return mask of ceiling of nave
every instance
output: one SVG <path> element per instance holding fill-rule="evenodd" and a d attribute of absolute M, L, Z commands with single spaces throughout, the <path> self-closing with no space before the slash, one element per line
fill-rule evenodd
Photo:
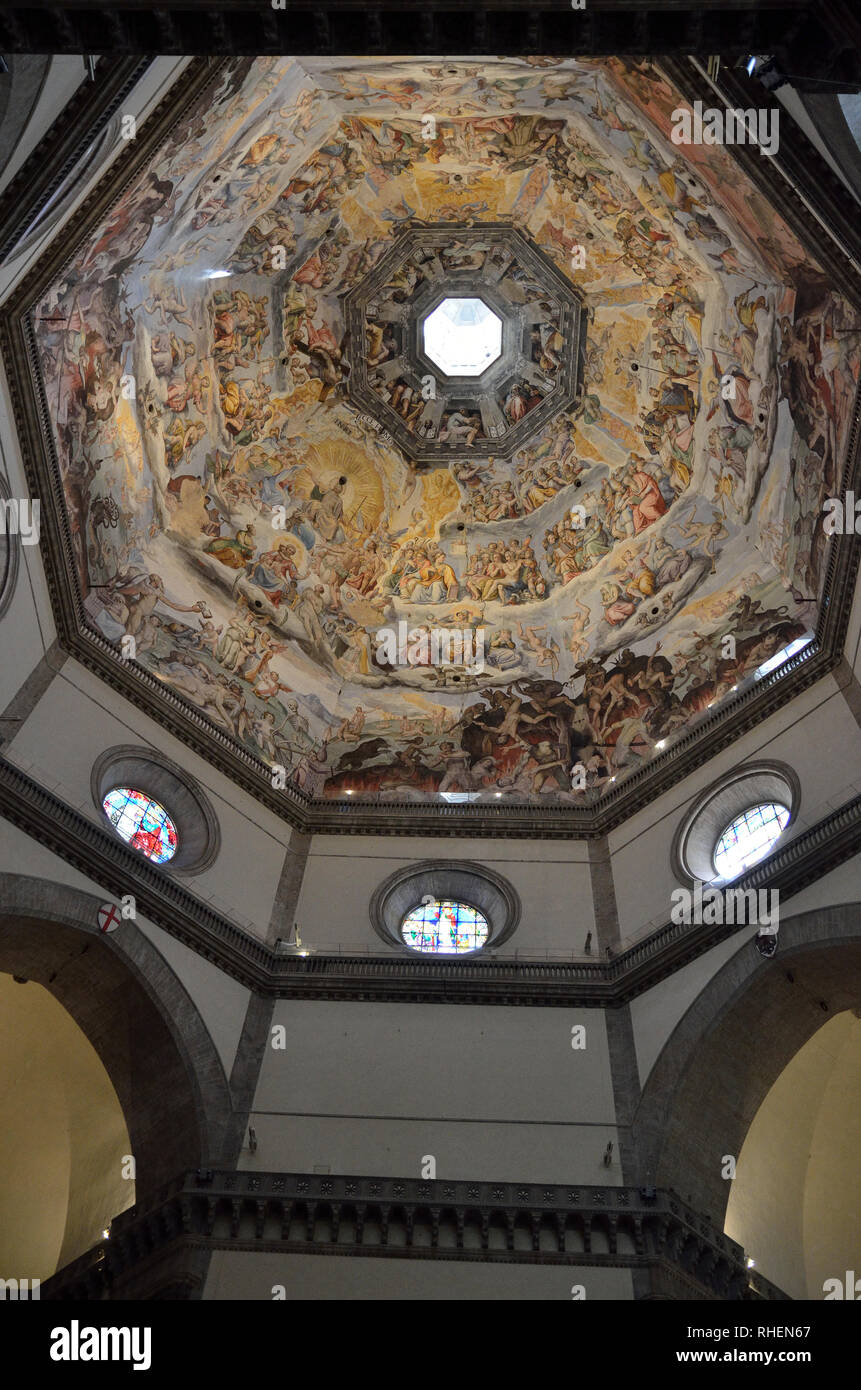
<path fill-rule="evenodd" d="M 511 802 L 584 804 L 696 727 L 774 655 L 815 630 L 827 548 L 817 516 L 837 487 L 858 371 L 858 337 L 849 311 L 778 215 L 723 148 L 673 144 L 669 118 L 681 100 L 656 70 L 612 60 L 257 60 L 236 62 L 186 116 L 73 257 L 35 311 L 40 364 L 65 491 L 75 572 L 87 623 L 116 646 L 133 635 L 138 663 L 259 760 L 288 767 L 291 783 L 310 796 L 438 803 L 443 792 Z M 513 228 L 582 306 L 586 343 L 571 342 L 558 304 L 534 283 L 525 261 L 494 262 L 495 283 L 521 313 L 514 354 L 485 413 L 455 392 L 435 425 L 419 379 L 401 364 L 396 315 L 427 285 L 476 293 L 497 245 L 481 224 Z M 459 632 L 484 659 L 445 668 L 422 653 L 418 629 Z M 352 394 L 360 369 L 407 441 Z M 376 288 L 373 270 L 407 233 L 411 257 Z M 428 463 L 410 448 L 426 420 L 449 450 Z M 379 629 L 414 633 L 413 663 L 381 647 Z M 374 288 L 360 332 L 350 332 L 346 308 L 366 282 Z M 515 448 L 491 447 L 489 419 L 517 428 Z M 554 394 L 568 357 L 580 378 L 579 395 Z M 587 789 L 572 789 L 571 767 L 586 767 Z"/>

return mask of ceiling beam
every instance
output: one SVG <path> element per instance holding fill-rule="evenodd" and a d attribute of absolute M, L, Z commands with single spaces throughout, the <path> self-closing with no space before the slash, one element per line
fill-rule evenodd
<path fill-rule="evenodd" d="M 688 0 L 588 0 L 583 10 L 573 9 L 570 0 L 481 0 L 467 9 L 460 0 L 385 0 L 377 5 L 355 0 L 284 0 L 283 10 L 267 0 L 164 0 L 155 8 L 144 0 L 34 0 L 5 7 L 0 14 L 0 53 L 244 54 L 466 56 L 473 54 L 571 56 L 721 54 L 726 62 L 757 54 L 777 54 L 786 68 L 807 75 L 833 75 L 835 50 L 846 75 L 861 71 L 861 57 L 849 31 L 856 22 L 840 0 L 728 0 L 703 4 Z"/>

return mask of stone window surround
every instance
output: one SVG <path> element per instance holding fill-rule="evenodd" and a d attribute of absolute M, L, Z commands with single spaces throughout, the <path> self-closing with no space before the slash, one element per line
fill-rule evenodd
<path fill-rule="evenodd" d="M 697 881 L 709 883 L 717 878 L 713 857 L 719 837 L 739 815 L 756 805 L 771 802 L 786 805 L 791 813 L 784 835 L 793 826 L 801 805 L 801 788 L 798 776 L 788 764 L 776 761 L 757 760 L 741 766 L 712 783 L 691 805 L 677 829 L 671 851 L 671 868 L 679 882 L 690 885 Z"/>
<path fill-rule="evenodd" d="M 197 874 L 210 867 L 218 855 L 221 840 L 219 825 L 213 809 L 203 792 L 186 771 L 152 748 L 121 745 L 107 749 L 94 764 L 91 775 L 91 794 L 98 813 L 110 825 L 103 809 L 103 796 L 116 787 L 128 787 L 147 793 L 165 809 L 177 830 L 178 847 L 175 855 L 160 868 L 169 873 Z"/>
<path fill-rule="evenodd" d="M 468 953 L 470 958 L 492 951 L 512 935 L 520 921 L 521 903 L 516 891 L 503 877 L 485 866 L 466 860 L 431 860 L 401 868 L 384 880 L 374 892 L 369 905 L 369 917 L 374 930 L 387 945 L 412 958 L 419 954 L 407 945 L 401 937 L 401 926 L 406 915 L 421 903 L 425 895 L 431 895 L 437 900 L 453 900 L 477 909 L 487 920 L 489 931 L 487 942 L 479 950 Z"/>

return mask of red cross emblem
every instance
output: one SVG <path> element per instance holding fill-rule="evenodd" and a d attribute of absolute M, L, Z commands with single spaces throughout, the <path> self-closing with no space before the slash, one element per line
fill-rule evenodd
<path fill-rule="evenodd" d="M 117 907 L 113 904 L 107 903 L 100 906 L 97 913 L 99 929 L 101 933 L 110 933 L 116 930 L 121 920 Z"/>

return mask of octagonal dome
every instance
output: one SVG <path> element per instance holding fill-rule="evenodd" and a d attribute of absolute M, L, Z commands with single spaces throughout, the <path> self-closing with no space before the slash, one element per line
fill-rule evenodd
<path fill-rule="evenodd" d="M 424 320 L 421 329 L 424 353 L 447 376 L 477 377 L 499 358 L 502 348 L 502 321 L 481 298 L 446 297 Z"/>
<path fill-rule="evenodd" d="M 722 146 L 678 146 L 671 117 L 684 98 L 650 68 L 615 60 L 448 60 L 442 65 L 380 57 L 230 60 L 159 107 L 150 124 L 27 278 L 28 348 L 13 365 L 16 394 L 40 423 L 40 495 L 59 499 L 45 540 L 60 628 L 80 659 L 266 799 L 323 817 L 326 803 L 390 803 L 395 814 L 453 813 L 453 794 L 517 825 L 518 806 L 591 818 L 641 804 L 648 788 L 717 747 L 725 711 L 742 698 L 750 721 L 768 661 L 814 633 L 835 566 L 818 518 L 843 477 L 859 354 L 856 322 L 827 266 L 769 202 L 769 187 Z M 418 326 L 447 300 L 482 301 L 501 324 L 500 352 L 479 375 L 450 376 L 431 366 Z M 286 786 L 272 792 L 271 767 L 285 769 Z"/>

